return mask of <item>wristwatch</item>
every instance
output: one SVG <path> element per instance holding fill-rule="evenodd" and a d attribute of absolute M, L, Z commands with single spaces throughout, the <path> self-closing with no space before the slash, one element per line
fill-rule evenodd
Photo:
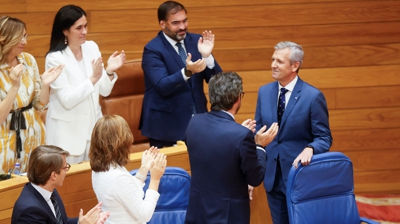
<path fill-rule="evenodd" d="M 185 76 L 190 77 L 192 76 L 192 72 L 189 70 L 187 70 L 186 66 L 184 70 L 185 72 Z"/>
<path fill-rule="evenodd" d="M 312 148 L 312 149 L 314 153 L 314 147 L 311 145 L 307 145 L 306 148 L 309 147 L 307 148 Z"/>

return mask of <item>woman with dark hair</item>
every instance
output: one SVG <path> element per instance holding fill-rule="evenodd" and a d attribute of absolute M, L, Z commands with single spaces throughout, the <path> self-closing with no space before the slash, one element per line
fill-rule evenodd
<path fill-rule="evenodd" d="M 94 128 L 92 135 L 89 157 L 92 170 L 92 185 L 98 200 L 103 202 L 103 208 L 111 213 L 106 223 L 144 223 L 150 220 L 154 212 L 159 197 L 158 188 L 160 180 L 164 173 L 167 163 L 166 156 L 158 152 L 157 147 L 152 147 L 148 150 L 144 151 L 142 155 L 141 166 L 135 176 L 131 175 L 124 166 L 129 160 L 130 147 L 133 141 L 133 136 L 127 123 L 123 118 L 117 115 L 107 115 L 98 120 Z M 150 181 L 148 189 L 145 195 L 143 189 L 145 181 L 150 170 Z"/>
<path fill-rule="evenodd" d="M 123 50 L 119 55 L 117 50 L 108 59 L 106 68 L 103 67 L 103 63 L 99 49 L 96 43 L 92 41 L 86 41 L 87 29 L 87 23 L 86 14 L 83 9 L 78 6 L 72 5 L 66 5 L 59 10 L 56 15 L 54 20 L 51 37 L 50 48 L 46 56 L 46 68 L 59 64 L 66 64 L 60 76 L 51 86 L 49 109 L 46 116 L 46 143 L 58 146 L 68 151 L 71 155 L 66 159 L 70 164 L 78 163 L 88 159 L 88 153 L 90 145 L 90 139 L 92 130 L 97 120 L 102 116 L 101 107 L 99 103 L 99 95 L 106 96 L 110 94 L 115 82 L 117 79 L 115 72 L 125 61 L 125 55 Z"/>
<path fill-rule="evenodd" d="M 30 152 L 38 146 L 44 144 L 45 136 L 45 127 L 39 115 L 35 110 L 43 110 L 49 101 L 49 85 L 60 75 L 63 66 L 58 66 L 49 69 L 40 76 L 37 64 L 34 57 L 30 54 L 23 51 L 26 44 L 28 36 L 25 23 L 18 19 L 8 16 L 0 17 L 0 166 L 1 164 L 0 173 L 8 172 L 18 160 L 21 167 L 21 172 L 25 172 L 26 167 Z"/>

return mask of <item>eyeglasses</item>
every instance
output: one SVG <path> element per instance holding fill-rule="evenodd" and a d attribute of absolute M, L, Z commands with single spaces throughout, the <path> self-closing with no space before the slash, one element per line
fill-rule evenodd
<path fill-rule="evenodd" d="M 245 94 L 245 92 L 241 92 L 240 94 L 240 98 L 243 99 Z"/>
<path fill-rule="evenodd" d="M 65 167 L 62 168 L 65 169 L 66 171 L 70 171 L 68 170 L 72 167 L 71 166 L 68 162 Z"/>
<path fill-rule="evenodd" d="M 23 41 L 27 42 L 28 36 L 28 34 L 27 34 L 23 35 L 23 36 L 21 40 L 21 43 Z"/>

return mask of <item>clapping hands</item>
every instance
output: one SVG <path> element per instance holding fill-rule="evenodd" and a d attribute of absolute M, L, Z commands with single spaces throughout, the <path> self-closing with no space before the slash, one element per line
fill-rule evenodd
<path fill-rule="evenodd" d="M 214 42 L 215 38 L 214 34 L 212 34 L 212 31 L 209 31 L 205 30 L 204 32 L 203 30 L 202 36 L 203 37 L 199 38 L 198 45 L 198 49 L 201 54 L 203 58 L 207 58 L 210 56 L 214 46 Z"/>
<path fill-rule="evenodd" d="M 52 83 L 58 78 L 61 73 L 63 68 L 64 68 L 64 65 L 59 65 L 55 67 L 53 67 L 45 71 L 41 77 L 43 85 L 48 86 Z"/>
<path fill-rule="evenodd" d="M 107 66 L 106 70 L 108 74 L 112 74 L 112 73 L 123 65 L 126 59 L 126 57 L 123 49 L 119 55 L 118 52 L 119 51 L 115 51 L 109 58 L 107 62 Z"/>

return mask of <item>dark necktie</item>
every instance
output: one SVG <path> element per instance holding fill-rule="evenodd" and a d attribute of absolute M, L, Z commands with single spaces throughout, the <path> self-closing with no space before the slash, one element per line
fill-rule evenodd
<path fill-rule="evenodd" d="M 57 224 L 63 224 L 63 222 L 61 214 L 59 207 L 57 203 L 56 197 L 55 197 L 53 193 L 50 198 L 51 201 L 54 207 L 55 212 L 57 221 Z"/>
<path fill-rule="evenodd" d="M 178 48 L 178 52 L 180 56 L 182 61 L 183 61 L 184 65 L 186 65 L 187 54 L 186 53 L 180 42 L 177 42 L 176 45 Z"/>
<path fill-rule="evenodd" d="M 178 51 L 182 61 L 183 61 L 184 65 L 186 65 L 187 54 L 186 53 L 180 42 L 177 42 L 176 45 L 178 47 Z M 192 108 L 192 117 L 195 114 L 197 114 L 196 108 L 194 104 L 193 103 L 191 110 Z M 191 85 L 191 82 L 189 82 L 189 85 Z"/>
<path fill-rule="evenodd" d="M 281 119 L 283 115 L 285 108 L 286 98 L 285 100 L 285 95 L 288 90 L 284 88 L 281 88 L 280 90 L 281 92 L 279 96 L 278 103 L 278 107 L 277 111 L 278 115 L 278 125 L 280 125 L 281 121 Z"/>

